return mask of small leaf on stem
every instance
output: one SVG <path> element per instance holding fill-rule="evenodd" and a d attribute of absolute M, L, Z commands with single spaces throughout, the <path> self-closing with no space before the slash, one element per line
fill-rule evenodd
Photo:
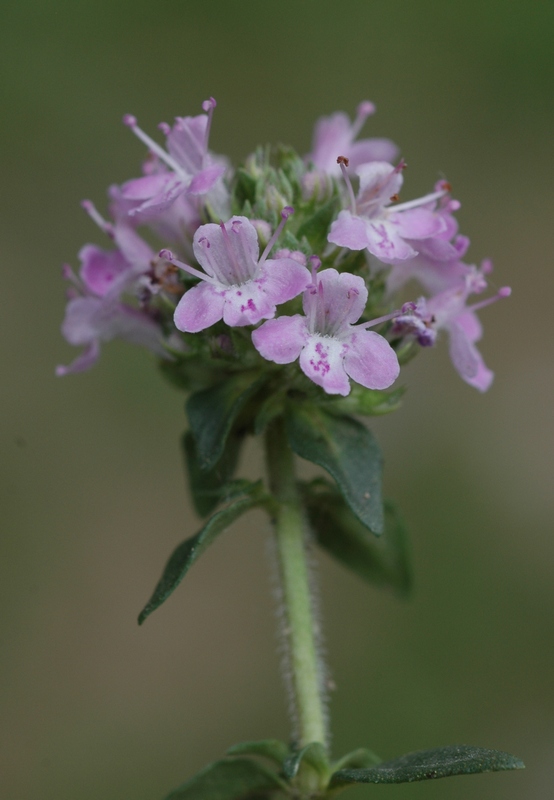
<path fill-rule="evenodd" d="M 186 409 L 192 434 L 196 445 L 200 468 L 207 471 L 213 468 L 222 456 L 230 431 L 247 402 L 261 385 L 265 378 L 260 378 L 258 373 L 246 372 L 227 378 L 211 388 L 194 393 L 187 401 Z"/>
<path fill-rule="evenodd" d="M 165 800 L 245 800 L 269 798 L 277 792 L 285 788 L 283 782 L 274 774 L 260 764 L 250 759 L 230 759 L 214 762 L 168 795 Z"/>
<path fill-rule="evenodd" d="M 459 745 L 442 747 L 408 754 L 368 769 L 343 769 L 334 773 L 330 785 L 331 789 L 354 783 L 401 783 L 427 780 L 464 774 L 471 774 L 524 768 L 523 761 L 507 753 L 473 746 Z"/>
<path fill-rule="evenodd" d="M 303 486 L 303 496 L 310 524 L 319 545 L 340 562 L 367 582 L 382 586 L 389 586 L 401 595 L 407 594 L 411 587 L 411 573 L 408 543 L 404 523 L 394 503 L 385 500 L 385 531 L 382 537 L 375 538 L 352 512 L 336 489 L 323 480 L 317 480 Z"/>
<path fill-rule="evenodd" d="M 260 484 L 250 484 L 252 496 L 241 497 L 213 515 L 206 523 L 199 533 L 181 543 L 175 550 L 168 561 L 161 578 L 157 585 L 151 598 L 138 617 L 139 626 L 155 610 L 164 603 L 177 587 L 192 565 L 214 540 L 238 518 L 249 510 L 260 504 L 259 488 Z"/>
<path fill-rule="evenodd" d="M 286 413 L 287 431 L 290 446 L 296 454 L 323 467 L 332 475 L 350 508 L 361 522 L 376 535 L 382 534 L 384 529 L 384 515 L 381 489 L 382 459 L 380 448 L 370 431 L 353 418 L 346 416 L 334 416 L 313 405 L 291 405 Z"/>

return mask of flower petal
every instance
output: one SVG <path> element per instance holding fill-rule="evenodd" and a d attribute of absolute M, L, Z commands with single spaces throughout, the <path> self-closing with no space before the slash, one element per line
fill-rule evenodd
<path fill-rule="evenodd" d="M 291 316 L 284 316 L 265 322 L 252 333 L 252 340 L 259 353 L 266 359 L 279 364 L 291 363 L 298 358 L 309 336 L 305 317 L 298 315 Z"/>
<path fill-rule="evenodd" d="M 391 140 L 384 138 L 367 138 L 353 143 L 343 155 L 346 155 L 350 161 L 349 168 L 354 169 L 369 162 L 379 161 L 384 162 L 391 162 L 398 156 L 398 147 Z"/>
<path fill-rule="evenodd" d="M 479 366 L 479 354 L 475 347 L 470 341 L 462 327 L 457 324 L 457 321 L 452 321 L 446 326 L 450 336 L 450 354 L 453 364 L 460 375 L 465 381 L 476 377 Z"/>
<path fill-rule="evenodd" d="M 221 165 L 216 165 L 207 168 L 199 172 L 191 181 L 187 190 L 187 194 L 196 195 L 201 195 L 205 194 L 213 187 L 216 182 L 225 172 L 225 167 Z"/>
<path fill-rule="evenodd" d="M 390 221 L 394 223 L 397 227 L 398 234 L 403 237 L 414 239 L 422 239 L 437 236 L 446 230 L 446 223 L 442 216 L 428 209 L 422 208 L 413 208 L 405 211 L 396 213 L 392 212 L 389 217 Z"/>
<path fill-rule="evenodd" d="M 277 305 L 288 301 L 298 296 L 311 283 L 311 275 L 308 269 L 293 258 L 283 258 L 272 260 L 267 260 L 263 265 L 260 271 L 260 275 L 254 282 L 261 287 L 268 297 Z"/>
<path fill-rule="evenodd" d="M 186 291 L 175 310 L 174 317 L 174 323 L 179 330 L 186 332 L 195 333 L 211 326 L 222 318 L 225 300 L 225 291 L 219 289 L 208 283 L 203 282 Z"/>
<path fill-rule="evenodd" d="M 302 370 L 313 382 L 320 386 L 329 394 L 339 394 L 345 396 L 350 393 L 350 384 L 343 365 L 343 345 L 337 338 L 320 336 L 315 334 L 309 336 L 305 346 L 301 353 L 299 362 Z"/>
<path fill-rule="evenodd" d="M 93 340 L 77 358 L 69 365 L 57 365 L 55 372 L 57 376 L 63 376 L 84 371 L 89 369 L 95 364 L 99 357 L 100 351 L 100 345 L 98 340 Z"/>
<path fill-rule="evenodd" d="M 328 237 L 328 241 L 342 247 L 346 247 L 352 250 L 361 250 L 368 247 L 368 240 L 365 221 L 359 217 L 354 215 L 349 210 L 344 210 L 339 213 L 337 218 L 332 224 Z"/>
<path fill-rule="evenodd" d="M 391 221 L 381 219 L 374 222 L 368 221 L 366 225 L 367 249 L 380 260 L 385 263 L 393 263 L 396 261 L 403 261 L 414 257 L 417 253 L 399 234 L 396 225 Z"/>
<path fill-rule="evenodd" d="M 350 337 L 343 342 L 347 348 L 344 358 L 344 366 L 347 374 L 355 381 L 366 388 L 375 389 L 384 389 L 390 386 L 398 377 L 400 369 L 396 353 L 387 341 L 376 332 L 359 329 L 351 333 Z"/>
<path fill-rule="evenodd" d="M 94 245 L 89 244 L 82 247 L 78 255 L 81 265 L 80 275 L 87 289 L 94 294 L 101 297 L 107 294 L 117 283 L 120 276 L 130 269 L 130 265 L 119 250 L 106 251 Z"/>

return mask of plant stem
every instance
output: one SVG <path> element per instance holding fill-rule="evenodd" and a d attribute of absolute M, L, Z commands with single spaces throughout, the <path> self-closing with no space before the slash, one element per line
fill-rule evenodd
<path fill-rule="evenodd" d="M 267 459 L 270 487 L 276 500 L 275 535 L 285 619 L 284 634 L 288 659 L 288 669 L 297 727 L 296 736 L 298 749 L 312 742 L 320 742 L 326 746 L 328 740 L 324 690 L 324 673 L 318 651 L 317 632 L 318 627 L 315 619 L 306 549 L 304 520 L 294 472 L 294 456 L 288 445 L 283 420 L 279 419 L 270 425 L 266 437 Z"/>

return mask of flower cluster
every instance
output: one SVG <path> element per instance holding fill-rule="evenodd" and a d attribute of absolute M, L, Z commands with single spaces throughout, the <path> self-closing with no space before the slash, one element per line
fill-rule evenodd
<path fill-rule="evenodd" d="M 71 365 L 57 367 L 60 375 L 87 369 L 98 359 L 100 343 L 119 337 L 145 346 L 161 358 L 166 372 L 190 388 L 212 383 L 215 376 L 243 369 L 276 372 L 282 385 L 297 389 L 347 396 L 353 382 L 366 389 L 384 390 L 397 379 L 401 364 L 419 348 L 433 346 L 441 329 L 448 333 L 453 364 L 464 381 L 484 392 L 493 378 L 475 345 L 483 333 L 475 311 L 510 292 L 506 287 L 481 302 L 467 304 L 470 296 L 487 290 L 491 265 L 487 260 L 478 268 L 463 261 L 470 241 L 459 234 L 454 212 L 460 207 L 446 181 L 440 181 L 428 195 L 399 203 L 405 165 L 393 141 L 358 137 L 367 117 L 374 113 L 373 103 L 360 103 L 354 123 L 342 112 L 317 121 L 311 153 L 302 158 L 289 148 L 259 148 L 235 171 L 226 158 L 209 151 L 209 136 L 216 103 L 211 97 L 197 116 L 176 118 L 174 125 L 160 124 L 165 148 L 144 132 L 130 114 L 123 121 L 148 149 L 142 176 L 108 188 L 110 222 L 104 219 L 89 200 L 82 205 L 113 245 L 109 251 L 88 243 L 79 253 L 81 268 L 78 276 L 66 265 L 63 272 L 70 285 L 62 332 L 69 343 L 85 348 Z M 402 305 L 396 295 L 415 279 L 426 295 Z M 139 232 L 140 228 L 159 237 L 163 249 L 155 252 Z"/>

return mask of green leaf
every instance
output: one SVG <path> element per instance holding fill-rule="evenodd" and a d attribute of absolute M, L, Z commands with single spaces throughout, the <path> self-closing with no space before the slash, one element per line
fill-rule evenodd
<path fill-rule="evenodd" d="M 290 406 L 286 415 L 288 439 L 291 447 L 296 454 L 323 467 L 332 475 L 350 508 L 362 523 L 376 535 L 380 535 L 384 529 L 384 516 L 381 490 L 382 460 L 380 448 L 369 430 L 353 418 L 346 416 L 334 416 L 317 407 L 305 405 Z"/>
<path fill-rule="evenodd" d="M 239 414 L 265 378 L 260 379 L 258 373 L 253 374 L 246 372 L 228 378 L 211 388 L 194 393 L 189 399 L 186 406 L 191 431 L 194 437 L 198 454 L 200 468 L 206 471 L 212 469 L 222 456 L 228 435 Z"/>
<path fill-rule="evenodd" d="M 296 235 L 299 240 L 305 236 L 308 240 L 314 252 L 321 251 L 327 243 L 327 237 L 331 223 L 336 216 L 337 204 L 337 198 L 335 197 L 322 206 L 311 216 L 305 220 L 299 228 Z"/>
<path fill-rule="evenodd" d="M 316 742 L 312 742 L 307 745 L 297 752 L 291 754 L 283 763 L 283 773 L 286 778 L 290 780 L 296 776 L 302 763 L 305 762 L 315 770 L 323 779 L 324 784 L 328 780 L 330 769 L 326 751 L 322 743 Z"/>
<path fill-rule="evenodd" d="M 219 760 L 207 767 L 168 795 L 166 800 L 259 800 L 271 797 L 275 792 L 284 789 L 283 784 L 276 775 L 258 763 L 249 759 Z"/>
<path fill-rule="evenodd" d="M 271 739 L 265 740 L 246 742 L 237 744 L 228 749 L 227 754 L 233 756 L 251 755 L 264 757 L 274 761 L 281 765 L 289 755 L 289 749 L 285 743 L 279 740 Z"/>
<path fill-rule="evenodd" d="M 365 768 L 372 767 L 382 762 L 382 759 L 373 752 L 365 748 L 360 748 L 344 756 L 332 765 L 333 772 L 349 768 Z"/>
<path fill-rule="evenodd" d="M 231 434 L 228 438 L 222 456 L 211 470 L 202 470 L 199 466 L 199 458 L 194 438 L 189 430 L 182 436 L 182 446 L 192 499 L 196 512 L 202 517 L 207 516 L 222 502 L 229 497 L 229 483 L 234 473 L 237 463 L 243 438 L 238 434 Z"/>
<path fill-rule="evenodd" d="M 478 747 L 461 745 L 442 747 L 411 753 L 368 769 L 344 769 L 334 773 L 330 785 L 330 789 L 353 783 L 401 783 L 419 781 L 464 774 L 471 774 L 525 768 L 522 761 L 507 753 Z"/>
<path fill-rule="evenodd" d="M 411 586 L 411 574 L 408 543 L 404 523 L 394 503 L 385 500 L 385 534 L 378 538 L 374 537 L 352 512 L 336 489 L 323 481 L 315 481 L 303 488 L 303 496 L 311 527 L 319 544 L 341 563 L 363 579 L 373 584 L 389 586 L 400 594 L 407 594 Z"/>
<path fill-rule="evenodd" d="M 138 617 L 139 626 L 155 610 L 164 603 L 177 587 L 190 568 L 198 558 L 214 540 L 240 516 L 260 503 L 259 490 L 260 484 L 252 484 L 252 490 L 258 489 L 258 492 L 252 491 L 252 496 L 242 497 L 236 500 L 212 516 L 206 523 L 199 533 L 181 543 L 174 551 L 167 563 L 161 578 L 158 583 L 151 598 Z"/>

